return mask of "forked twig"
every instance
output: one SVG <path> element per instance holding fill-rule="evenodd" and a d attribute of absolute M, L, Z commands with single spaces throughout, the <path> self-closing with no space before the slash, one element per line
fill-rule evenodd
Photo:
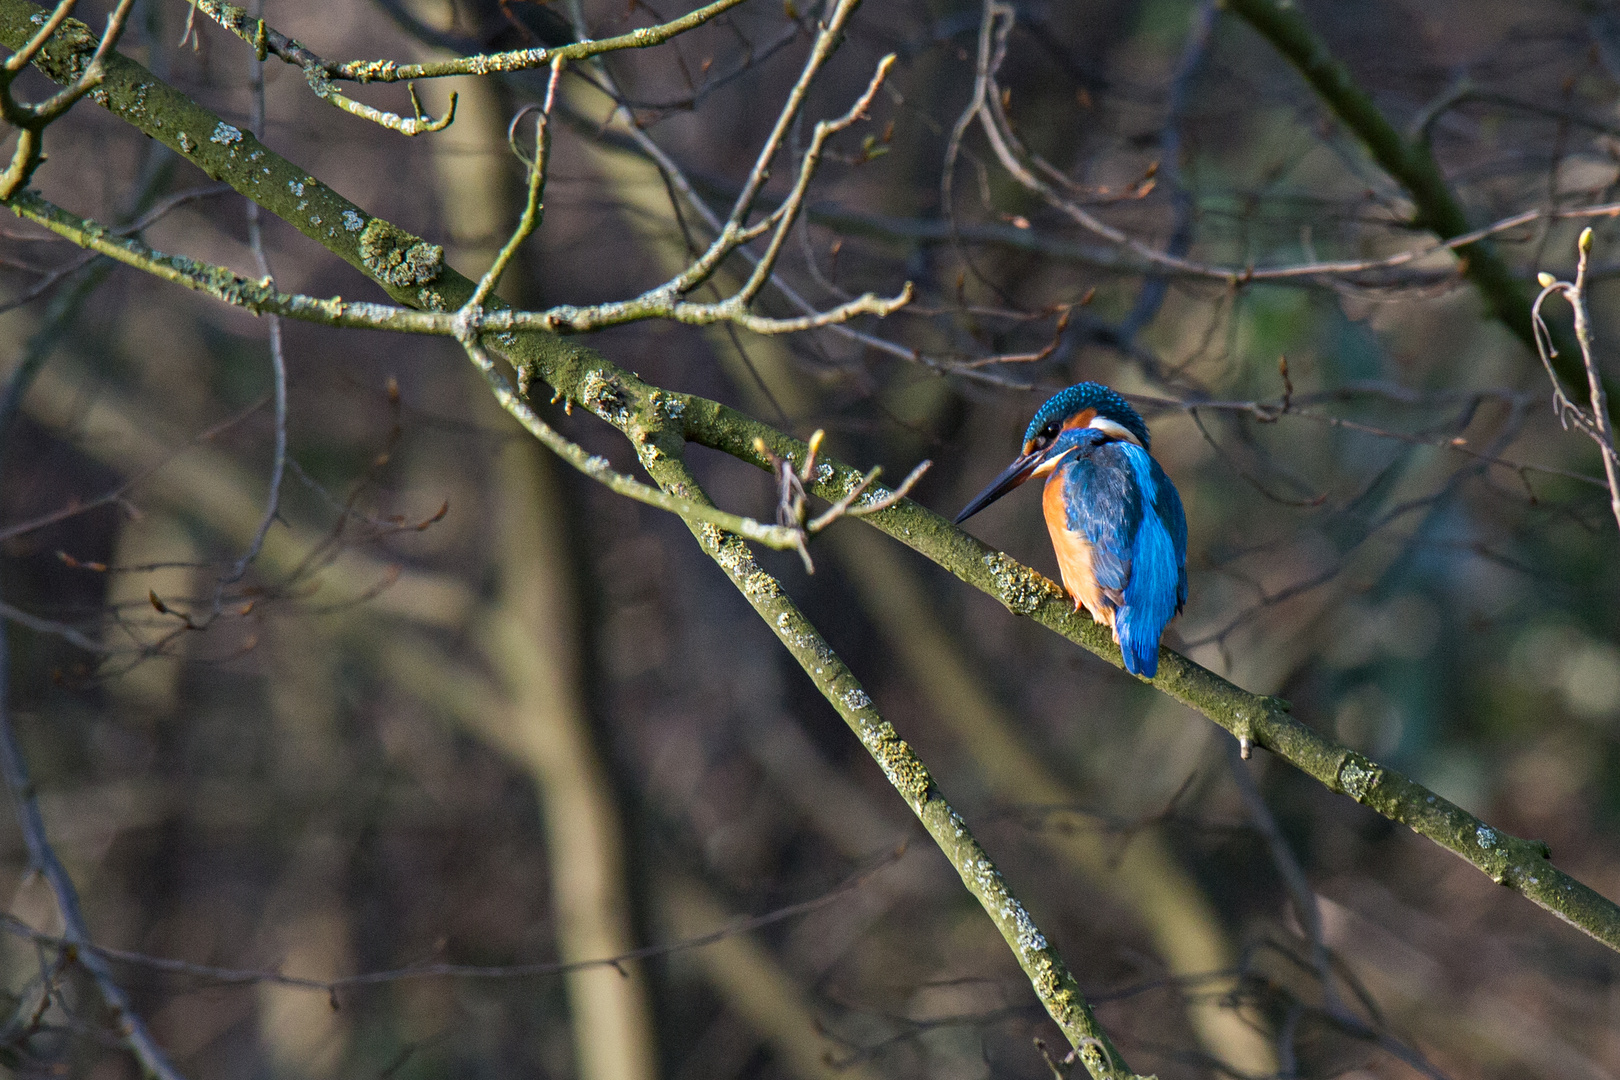
<path fill-rule="evenodd" d="M 898 488 L 859 506 L 855 505 L 881 473 L 881 467 L 873 467 L 841 498 L 826 511 L 813 519 L 809 518 L 807 485 L 817 476 L 816 460 L 826 432 L 818 428 L 810 438 L 804 463 L 797 471 L 789 459 L 778 456 L 761 439 L 755 438 L 754 450 L 769 462 L 778 487 L 777 521 L 779 526 L 796 530 L 800 538 L 797 548 L 808 573 L 814 573 L 814 565 L 807 548 L 808 539 L 842 517 L 861 517 L 887 509 L 905 497 L 931 465 L 931 460 L 924 460 L 915 467 Z"/>
<path fill-rule="evenodd" d="M 11 92 L 12 83 L 36 58 L 49 40 L 69 17 L 78 0 L 62 0 L 30 41 L 0 64 L 0 118 L 18 129 L 18 139 L 10 164 L 0 176 L 0 201 L 9 199 L 24 188 L 43 160 L 43 133 L 45 128 L 62 115 L 83 96 L 100 85 L 105 76 L 104 58 L 116 45 L 122 33 L 134 0 L 122 0 L 108 18 L 106 30 L 89 63 L 73 82 L 38 104 L 16 102 Z"/>
<path fill-rule="evenodd" d="M 811 144 L 799 164 L 791 192 L 774 210 L 750 225 L 748 221 L 807 98 L 812 83 L 841 42 L 847 21 L 858 5 L 857 0 L 840 0 L 817 35 L 815 44 L 760 150 L 726 221 L 708 221 L 717 234 L 706 248 L 673 278 L 629 300 L 583 307 L 557 306 L 542 312 L 491 316 L 488 329 L 543 329 L 558 333 L 580 333 L 649 318 L 664 318 L 697 326 L 728 322 L 760 334 L 782 334 L 842 325 L 861 315 L 887 316 L 911 302 L 914 290 L 909 282 L 893 297 L 885 298 L 869 293 L 822 311 L 805 304 L 801 317 L 776 318 L 754 314 L 749 306 L 774 275 L 775 266 L 791 229 L 800 218 L 808 188 L 820 165 L 827 140 L 863 118 L 896 60 L 893 53 L 881 59 L 863 92 L 843 115 L 816 123 Z M 738 252 L 754 264 L 747 281 L 733 295 L 712 303 L 695 303 L 684 298 L 713 277 L 727 258 Z M 769 234 L 764 253 L 751 257 L 746 245 Z"/>

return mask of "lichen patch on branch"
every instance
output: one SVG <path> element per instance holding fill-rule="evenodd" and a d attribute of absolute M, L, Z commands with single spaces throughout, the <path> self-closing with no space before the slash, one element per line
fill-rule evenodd
<path fill-rule="evenodd" d="M 444 268 L 444 250 L 442 246 L 429 243 L 379 218 L 372 218 L 362 231 L 359 240 L 359 249 L 364 267 L 382 282 L 399 289 L 428 284 L 438 279 Z"/>

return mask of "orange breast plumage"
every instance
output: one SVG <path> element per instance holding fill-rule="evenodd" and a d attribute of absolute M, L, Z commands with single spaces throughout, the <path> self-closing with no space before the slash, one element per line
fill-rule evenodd
<path fill-rule="evenodd" d="M 1098 622 L 1113 628 L 1115 624 L 1115 613 L 1121 599 L 1117 591 L 1103 589 L 1097 581 L 1093 567 L 1093 547 L 1082 533 L 1068 528 L 1063 486 L 1059 477 L 1055 474 L 1048 479 L 1043 491 L 1043 513 L 1058 561 L 1061 579 L 1077 608 L 1084 606 Z"/>

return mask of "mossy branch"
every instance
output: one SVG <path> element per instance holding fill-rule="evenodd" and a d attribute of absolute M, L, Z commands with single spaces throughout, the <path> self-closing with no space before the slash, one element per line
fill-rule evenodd
<path fill-rule="evenodd" d="M 864 746 L 934 840 L 1007 943 L 1047 1011 L 1094 1080 L 1138 1080 L 1097 1021 L 1071 972 L 1020 902 L 959 813 L 948 803 L 923 762 L 882 716 L 854 674 L 786 594 L 777 579 L 758 566 L 745 542 L 690 519 L 688 524 L 703 550 L 718 564 Z M 643 465 L 667 492 L 689 500 L 703 502 L 707 498 L 681 458 L 687 433 L 673 426 L 652 432 L 639 446 Z"/>
<path fill-rule="evenodd" d="M 1620 907 L 1552 865 L 1547 845 L 1506 835 L 1408 778 L 1320 734 L 1290 715 L 1286 702 L 1247 692 L 1170 649 L 1161 649 L 1160 673 L 1152 685 L 1241 737 L 1265 747 L 1319 781 L 1421 834 L 1615 950 L 1620 952 Z M 365 212 L 115 52 L 96 100 L 147 134 L 169 143 L 366 274 L 400 303 L 437 312 L 452 312 L 472 298 L 477 284 L 443 263 L 441 250 Z M 664 430 L 676 402 L 681 436 L 767 469 L 770 459 L 755 447 L 759 439 L 769 453 L 802 465 L 806 445 L 717 402 L 656 388 L 586 348 L 539 329 L 485 336 L 484 345 L 520 370 L 548 383 L 560 397 L 579 403 L 635 440 L 637 430 Z M 977 588 L 1118 666 L 1121 657 L 1107 630 L 1076 613 L 1057 585 L 914 503 L 902 501 L 865 519 Z M 69 80 L 95 50 L 94 34 L 70 19 L 35 62 L 58 82 Z M 26 0 L 0 0 L 0 44 L 19 49 L 33 33 L 29 18 L 43 10 Z M 864 477 L 859 470 L 825 458 L 813 476 L 812 492 L 832 502 L 845 497 Z M 215 128 L 227 128 L 234 136 L 201 144 Z M 345 223 L 351 214 L 360 224 L 351 229 Z"/>
<path fill-rule="evenodd" d="M 1462 857 L 1497 882 L 1506 886 L 1620 952 L 1620 906 L 1553 866 L 1547 844 L 1505 834 L 1414 781 L 1330 739 L 1293 717 L 1282 699 L 1250 693 L 1169 648 L 1161 647 L 1159 673 L 1152 685 L 1233 733 L 1269 750 L 1333 790 L 1346 795 Z M 1011 612 L 1031 618 L 1118 667 L 1124 664 L 1108 629 L 1077 612 L 1058 584 L 956 528 L 946 519 L 908 500 L 863 519 L 1002 603 Z M 752 450 L 754 438 L 762 438 L 773 453 L 798 462 L 806 451 L 805 445 L 723 405 L 689 397 L 686 413 L 688 438 L 764 467 L 768 463 Z M 831 469 L 813 489 L 821 498 L 836 499 L 859 478 L 858 470 L 830 461 Z"/>

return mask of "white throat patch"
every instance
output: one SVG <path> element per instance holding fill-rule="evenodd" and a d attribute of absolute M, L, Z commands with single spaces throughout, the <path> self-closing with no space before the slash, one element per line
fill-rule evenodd
<path fill-rule="evenodd" d="M 1095 416 L 1089 422 L 1088 427 L 1102 431 L 1112 437 L 1141 447 L 1142 443 L 1130 430 L 1118 423 L 1100 416 Z"/>
<path fill-rule="evenodd" d="M 1063 452 L 1043 461 L 1029 474 L 1031 478 L 1037 479 L 1047 477 L 1069 456 L 1075 451 L 1076 447 L 1070 447 Z"/>

